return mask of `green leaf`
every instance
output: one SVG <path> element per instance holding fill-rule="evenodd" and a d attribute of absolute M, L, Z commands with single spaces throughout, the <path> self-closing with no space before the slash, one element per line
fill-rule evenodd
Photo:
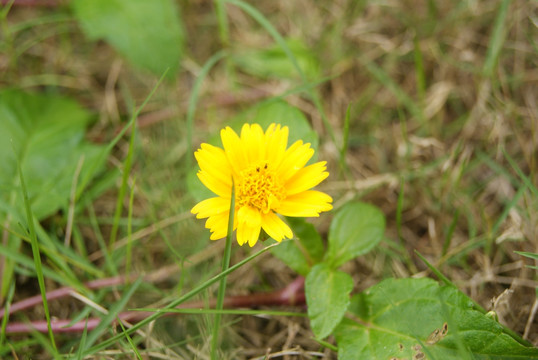
<path fill-rule="evenodd" d="M 353 287 L 353 280 L 348 274 L 338 270 L 333 269 L 323 263 L 314 266 L 306 278 L 305 283 L 305 293 L 311 327 L 316 337 L 322 339 L 328 336 L 341 321 L 349 305 L 350 301 L 349 295 Z"/>
<path fill-rule="evenodd" d="M 30 94 L 15 90 L 0 91 L 0 153 L 4 155 L 0 165 L 0 200 L 13 211 L 12 216 L 16 215 L 19 222 L 26 223 L 20 215 L 23 214 L 23 201 L 17 199 L 19 186 L 15 156 L 19 157 L 34 215 L 39 221 L 51 215 L 68 202 L 75 172 L 79 161 L 84 161 L 79 177 L 83 178 L 94 163 L 99 160 L 103 147 L 91 144 L 84 139 L 86 128 L 90 119 L 89 114 L 76 103 L 63 97 Z M 14 155 L 11 143 L 15 149 Z M 3 213 L 0 208 L 0 218 Z"/>
<path fill-rule="evenodd" d="M 86 35 L 92 40 L 104 39 L 133 64 L 137 66 L 151 71 L 157 75 L 161 75 L 169 68 L 168 76 L 173 77 L 177 71 L 184 46 L 185 37 L 177 8 L 172 0 L 78 0 L 73 0 L 72 5 L 74 13 Z"/>
<path fill-rule="evenodd" d="M 469 359 L 538 359 L 538 349 L 523 345 L 523 340 L 514 338 L 505 332 L 503 326 L 475 309 L 472 300 L 452 286 L 440 286 L 432 279 L 391 279 L 383 281 L 362 293 L 353 297 L 348 310 L 353 316 L 342 321 L 335 331 L 335 337 L 338 344 L 338 358 L 342 360 L 360 358 L 377 360 L 396 359 L 440 359 L 444 360 Z"/>
<path fill-rule="evenodd" d="M 21 195 L 17 166 L 17 157 L 23 172 L 33 215 L 39 221 L 55 213 L 61 208 L 66 208 L 69 200 L 74 177 L 77 167 L 82 163 L 79 178 L 92 177 L 96 175 L 90 171 L 99 171 L 103 164 L 103 147 L 91 144 L 84 140 L 85 130 L 90 118 L 89 114 L 73 101 L 56 96 L 28 94 L 17 90 L 0 91 L 0 152 L 3 156 L 0 166 L 0 223 L 5 226 L 8 219 L 7 228 L 18 229 L 19 224 L 26 224 L 24 205 Z M 1 299 L 7 289 L 13 270 L 14 262 L 7 258 L 1 270 L 3 270 Z M 20 245 L 20 239 L 10 235 L 6 244 L 8 249 L 17 252 Z"/>
<path fill-rule="evenodd" d="M 382 212 L 376 207 L 369 204 L 358 202 L 350 202 L 340 209 L 336 214 L 330 226 L 328 239 L 329 243 L 329 248 L 325 258 L 328 263 L 335 268 L 360 255 L 367 253 L 379 243 L 383 237 L 385 226 L 385 218 Z"/>
<path fill-rule="evenodd" d="M 267 49 L 243 50 L 238 50 L 232 58 L 239 68 L 252 75 L 264 78 L 282 78 L 284 79 L 297 78 L 298 74 L 295 67 L 288 57 L 285 51 L 278 44 L 274 44 Z M 286 44 L 289 48 L 297 60 L 298 64 L 303 71 L 307 79 L 316 79 L 320 77 L 320 67 L 316 57 L 310 49 L 301 41 L 297 39 L 287 39 Z"/>
<path fill-rule="evenodd" d="M 321 261 L 324 253 L 324 249 L 321 237 L 312 224 L 308 223 L 303 218 L 290 218 L 286 218 L 293 231 L 294 239 L 282 242 L 280 245 L 272 249 L 272 253 L 288 265 L 292 269 L 301 275 L 306 276 L 313 265 Z"/>

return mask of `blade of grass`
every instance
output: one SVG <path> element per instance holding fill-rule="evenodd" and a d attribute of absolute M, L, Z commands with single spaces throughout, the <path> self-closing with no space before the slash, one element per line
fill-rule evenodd
<path fill-rule="evenodd" d="M 122 322 L 118 317 L 117 320 L 117 321 L 119 325 L 120 325 L 122 329 L 122 333 L 124 334 L 128 341 L 133 351 L 137 356 L 138 360 L 142 360 L 142 358 L 137 348 L 129 334 L 127 333 L 126 332 L 125 328 Z"/>
<path fill-rule="evenodd" d="M 505 148 L 502 148 L 502 151 L 505 157 L 511 166 L 521 179 L 526 186 L 527 187 L 532 191 L 535 196 L 538 196 L 538 190 L 531 180 L 529 178 L 527 175 L 525 175 L 521 169 L 510 155 L 507 153 Z"/>
<path fill-rule="evenodd" d="M 76 357 L 77 360 L 83 360 L 83 349 L 85 348 L 87 337 L 87 326 L 85 326 L 85 327 L 80 340 L 77 352 Z"/>
<path fill-rule="evenodd" d="M 441 257 L 444 257 L 450 247 L 452 239 L 453 234 L 455 230 L 460 214 L 459 210 L 456 210 L 451 223 L 447 231 L 443 245 Z"/>
<path fill-rule="evenodd" d="M 508 7 L 511 2 L 510 0 L 503 0 L 499 8 L 495 21 L 492 35 L 491 36 L 482 72 L 485 77 L 489 78 L 493 78 L 493 73 L 502 49 L 505 37 L 506 30 L 505 29 L 505 23 L 508 12 Z"/>
<path fill-rule="evenodd" d="M 57 351 L 55 341 L 50 322 L 50 316 L 46 294 L 43 271 L 41 260 L 41 255 L 34 222 L 35 221 L 31 207 L 21 166 L 19 157 L 18 157 L 14 146 L 13 151 L 17 162 L 17 166 L 21 188 L 23 195 L 24 204 L 26 213 L 27 221 L 31 243 L 32 252 L 34 260 L 35 268 L 36 273 L 42 298 L 43 306 L 45 314 L 49 336 L 54 351 Z"/>
<path fill-rule="evenodd" d="M 48 352 L 55 360 L 60 360 L 64 359 L 58 352 L 53 342 L 52 346 L 51 344 L 44 335 L 36 331 L 32 331 L 32 337 L 36 339 L 36 340 L 41 346 L 41 348 Z"/>
<path fill-rule="evenodd" d="M 533 259 L 538 261 L 538 253 L 525 252 L 519 251 L 513 251 L 516 253 L 523 256 Z"/>
<path fill-rule="evenodd" d="M 28 268 L 35 272 L 35 265 L 34 260 L 23 254 L 22 254 L 15 250 L 9 248 L 0 244 L 0 254 L 11 259 L 16 263 L 23 265 Z M 71 286 L 71 284 L 66 282 L 66 281 L 61 275 L 56 272 L 45 266 L 42 266 L 42 270 L 45 276 L 50 279 L 67 286 Z"/>
<path fill-rule="evenodd" d="M 229 268 L 231 253 L 231 247 L 233 234 L 233 230 L 235 207 L 235 186 L 232 178 L 232 188 L 230 206 L 225 248 L 222 265 L 222 272 L 225 272 Z M 219 341 L 221 314 L 218 312 L 215 316 L 214 323 L 211 346 L 211 359 L 217 359 L 217 349 Z M 226 275 L 220 279 L 216 308 L 217 312 L 223 309 L 224 298 L 226 286 Z"/>
<path fill-rule="evenodd" d="M 129 146 L 128 152 L 124 164 L 123 169 L 122 180 L 120 188 L 117 196 L 113 222 L 110 236 L 108 246 L 109 251 L 113 251 L 117 236 L 118 229 L 119 225 L 119 221 L 121 216 L 123 207 L 123 203 L 128 184 L 127 184 L 131 169 L 133 160 L 134 148 L 134 143 L 136 132 L 136 122 L 131 122 L 131 130 Z"/>
<path fill-rule="evenodd" d="M 128 215 L 127 234 L 126 254 L 125 265 L 125 275 L 126 281 L 129 281 L 129 277 L 131 268 L 132 250 L 132 220 L 133 210 L 134 196 L 134 192 L 136 181 L 136 176 L 133 180 L 129 201 Z"/>
<path fill-rule="evenodd" d="M 215 10 L 217 15 L 219 31 L 219 35 L 223 48 L 229 48 L 230 43 L 229 27 L 226 12 L 225 5 L 223 0 L 214 0 L 215 6 Z"/>
<path fill-rule="evenodd" d="M 318 343 L 324 347 L 329 349 L 335 352 L 338 352 L 338 347 L 326 341 L 319 339 L 320 338 L 311 337 L 312 340 Z"/>
<path fill-rule="evenodd" d="M 105 265 L 109 272 L 114 275 L 119 274 L 115 264 L 112 259 L 107 247 L 99 226 L 94 209 L 93 204 L 88 205 L 88 212 L 91 226 L 94 230 L 95 237 L 103 254 L 105 261 Z"/>
<path fill-rule="evenodd" d="M 396 223 L 398 238 L 398 246 L 401 251 L 401 258 L 406 264 L 408 268 L 411 272 L 417 272 L 417 268 L 411 259 L 409 252 L 405 246 L 402 246 L 405 242 L 401 228 L 402 220 L 403 207 L 405 191 L 405 180 L 402 175 L 400 179 L 400 190 L 398 195 L 396 213 Z"/>
<path fill-rule="evenodd" d="M 177 299 L 171 302 L 161 310 L 169 310 L 188 300 L 201 292 L 221 279 L 267 251 L 268 251 L 279 243 L 275 243 L 264 248 L 253 254 L 227 269 L 226 271 L 222 272 L 201 284 Z M 113 344 L 120 339 L 124 335 L 120 334 L 103 341 L 89 349 L 83 355 L 88 356 Z M 163 313 L 155 313 L 125 331 L 130 334 L 140 328 L 161 317 Z"/>
<path fill-rule="evenodd" d="M 513 251 L 516 253 L 522 256 L 538 261 L 538 253 L 534 253 L 518 251 Z M 538 270 L 538 266 L 526 265 L 527 268 L 535 269 Z M 538 292 L 538 288 L 535 290 Z M 538 297 L 538 293 L 537 294 Z"/>
<path fill-rule="evenodd" d="M 423 58 L 418 37 L 419 36 L 415 36 L 414 41 L 414 61 L 416 78 L 417 88 L 417 93 L 420 104 L 424 105 L 423 103 L 425 98 L 426 88 L 426 77 L 423 62 Z"/>
<path fill-rule="evenodd" d="M 140 308 L 134 310 L 138 311 L 142 311 L 164 313 L 192 314 L 196 315 L 198 314 L 202 315 L 209 314 L 234 315 L 251 315 L 255 316 L 259 315 L 278 316 L 286 316 L 307 317 L 307 313 L 303 313 L 284 311 L 260 310 L 236 309 L 207 309 L 185 308 L 178 308 L 166 310 L 155 308 Z"/>
<path fill-rule="evenodd" d="M 65 271 L 64 274 L 68 280 L 61 282 L 70 284 L 76 288 L 80 288 L 75 284 L 81 284 L 67 264 L 70 264 L 80 269 L 98 277 L 104 276 L 104 273 L 102 272 L 84 258 L 75 253 L 72 249 L 62 246 L 58 246 L 61 253 L 56 250 L 46 246 L 45 241 L 41 243 L 40 248 L 41 252 L 45 255 L 58 267 Z M 0 224 L 0 229 L 8 232 L 17 238 L 21 239 L 31 245 L 30 237 L 6 227 Z M 37 224 L 36 230 L 40 239 L 48 237 L 46 231 L 42 228 L 40 224 Z M 1 252 L 7 252 L 6 248 L 1 247 Z M 49 238 L 48 243 L 53 243 Z"/>
<path fill-rule="evenodd" d="M 97 341 L 97 340 L 116 318 L 118 313 L 125 307 L 128 301 L 142 282 L 143 281 L 139 278 L 129 286 L 123 294 L 122 298 L 112 306 L 109 310 L 108 314 L 104 316 L 99 324 L 94 330 L 89 333 L 85 346 L 85 351 Z M 121 337 L 123 334 L 120 334 Z"/>
<path fill-rule="evenodd" d="M 345 156 L 347 152 L 349 141 L 350 114 L 351 104 L 349 104 L 346 111 L 346 115 L 344 119 L 343 136 L 343 142 L 342 147 L 340 150 L 340 169 L 345 172 L 347 173 L 348 169 L 346 161 Z"/>
<path fill-rule="evenodd" d="M 402 177 L 400 180 L 400 190 L 398 195 L 396 213 L 396 225 L 398 237 L 400 244 L 402 244 L 404 240 L 401 228 L 402 221 L 403 205 L 404 199 L 405 185 L 405 181 Z"/>
<path fill-rule="evenodd" d="M 164 79 L 169 70 L 167 69 L 150 92 L 141 105 L 137 109 L 131 117 L 129 121 L 113 139 L 106 147 L 102 152 L 99 158 L 99 161 L 95 161 L 92 166 L 87 173 L 86 177 L 82 179 L 77 190 L 77 194 L 76 199 L 80 198 L 90 181 L 94 174 L 97 168 L 98 164 L 102 162 L 125 133 L 132 125 L 136 120 L 138 116 L 143 109 L 149 101 L 153 96 L 157 89 Z"/>
<path fill-rule="evenodd" d="M 205 63 L 196 79 L 191 92 L 188 103 L 187 116 L 187 149 L 190 151 L 192 148 L 193 131 L 194 123 L 194 118 L 196 107 L 201 85 L 203 81 L 213 66 L 220 60 L 228 54 L 224 51 L 220 51 L 215 54 Z M 188 156 L 186 162 L 186 167 L 187 169 L 191 168 L 192 164 L 192 160 L 191 156 Z M 222 0 L 217 0 L 216 2 L 222 5 Z"/>
<path fill-rule="evenodd" d="M 15 290 L 15 280 L 11 282 L 6 299 L 4 307 L 5 311 L 4 313 L 5 315 L 2 320 L 0 336 L 0 348 L 2 348 L 4 344 L 6 335 L 6 328 L 9 318 L 9 311 L 13 298 Z"/>
<path fill-rule="evenodd" d="M 3 46 L 6 57 L 9 61 L 9 65 L 16 65 L 16 58 L 14 55 L 15 50 L 14 47 L 14 39 L 13 32 L 7 19 L 8 14 L 15 0 L 9 0 L 6 5 L 0 8 L 0 28 L 2 29 L 4 46 Z"/>

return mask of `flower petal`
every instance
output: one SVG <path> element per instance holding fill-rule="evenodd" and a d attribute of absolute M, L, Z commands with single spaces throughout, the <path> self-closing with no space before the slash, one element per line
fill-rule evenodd
<path fill-rule="evenodd" d="M 210 229 L 211 233 L 210 240 L 217 240 L 226 237 L 227 233 L 229 215 L 229 211 L 225 211 L 225 212 L 209 217 L 205 224 L 206 228 Z"/>
<path fill-rule="evenodd" d="M 315 151 L 310 147 L 310 143 L 303 144 L 301 140 L 298 140 L 287 149 L 284 155 L 284 157 L 277 169 L 277 173 L 282 182 L 286 182 L 290 178 L 299 170 L 304 167 L 304 166 L 313 155 Z"/>
<path fill-rule="evenodd" d="M 242 206 L 237 212 L 238 225 L 237 226 L 237 240 L 240 245 L 242 245 L 248 242 L 251 247 L 257 242 L 259 235 L 261 227 L 262 218 L 260 212 L 256 209 L 252 207 L 248 206 Z"/>
<path fill-rule="evenodd" d="M 220 197 L 213 197 L 200 202 L 191 209 L 191 213 L 196 214 L 196 218 L 200 219 L 201 218 L 205 218 L 213 216 L 224 212 L 229 211 L 230 205 L 230 200 Z"/>
<path fill-rule="evenodd" d="M 245 155 L 243 143 L 237 134 L 229 127 L 224 128 L 226 129 L 221 130 L 221 139 L 224 149 L 227 158 L 230 165 L 234 171 L 234 175 L 238 175 L 242 170 L 248 166 L 248 160 Z"/>
<path fill-rule="evenodd" d="M 262 227 L 264 230 L 270 237 L 279 242 L 284 238 L 293 238 L 293 233 L 289 226 L 273 212 L 270 212 L 266 214 L 262 214 Z"/>
<path fill-rule="evenodd" d="M 237 240 L 240 246 L 241 245 L 248 243 L 250 247 L 254 246 L 257 242 L 259 238 L 259 235 L 261 231 L 261 225 L 256 226 L 252 226 L 247 223 L 238 226 L 237 231 Z"/>
<path fill-rule="evenodd" d="M 244 124 L 241 131 L 241 140 L 244 146 L 243 152 L 248 160 L 249 164 L 259 163 L 261 161 L 265 159 L 265 151 L 264 134 L 263 130 L 259 124 Z"/>
<path fill-rule="evenodd" d="M 197 175 L 201 182 L 210 190 L 217 195 L 224 198 L 231 198 L 231 185 L 228 185 L 220 179 L 216 178 L 207 172 L 206 171 L 200 170 Z"/>
<path fill-rule="evenodd" d="M 325 172 L 326 168 L 326 162 L 324 161 L 310 165 L 299 170 L 288 180 L 285 186 L 287 195 L 291 195 L 308 190 L 319 184 L 323 180 L 328 177 L 329 173 Z"/>
<path fill-rule="evenodd" d="M 288 197 L 280 202 L 280 206 L 275 211 L 285 216 L 298 217 L 315 217 L 319 216 L 319 213 L 323 211 L 328 211 L 332 209 L 332 198 L 328 195 L 322 192 L 313 190 L 308 190 Z"/>
<path fill-rule="evenodd" d="M 287 126 L 281 128 L 280 125 L 275 125 L 273 122 L 268 128 L 265 134 L 265 142 L 267 150 L 266 157 L 267 163 L 272 164 L 273 168 L 277 168 L 283 160 L 287 145 L 288 139 L 289 130 Z"/>
<path fill-rule="evenodd" d="M 229 187 L 231 190 L 232 178 L 232 172 L 225 153 L 222 149 L 209 144 L 203 143 L 200 148 L 194 154 L 195 157 L 202 171 L 206 172 Z"/>

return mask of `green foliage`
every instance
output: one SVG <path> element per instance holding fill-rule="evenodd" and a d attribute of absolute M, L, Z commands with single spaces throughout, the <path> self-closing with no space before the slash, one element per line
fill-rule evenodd
<path fill-rule="evenodd" d="M 255 50 L 249 49 L 234 53 L 233 59 L 239 68 L 250 74 L 264 78 L 284 78 L 286 79 L 299 77 L 296 69 L 289 59 L 287 54 L 277 43 L 266 49 Z M 287 39 L 286 44 L 296 59 L 298 64 L 304 73 L 307 79 L 318 79 L 320 76 L 320 69 L 318 61 L 315 56 L 301 40 L 297 39 Z"/>
<path fill-rule="evenodd" d="M 157 75 L 161 75 L 169 68 L 168 76 L 172 77 L 176 74 L 184 46 L 185 36 L 175 3 L 171 0 L 155 0 L 151 1 L 141 0 L 76 0 L 72 2 L 74 13 L 86 35 L 92 40 L 104 39 L 133 64 L 141 68 L 149 70 Z"/>
<path fill-rule="evenodd" d="M 20 232 L 18 224 L 27 224 L 17 168 L 18 161 L 25 179 L 29 202 L 33 216 L 39 221 L 53 214 L 60 209 L 67 207 L 76 172 L 80 169 L 79 178 L 91 179 L 103 164 L 105 148 L 87 142 L 84 138 L 85 129 L 90 119 L 89 114 L 73 101 L 56 96 L 28 94 L 17 90 L 4 90 L 0 94 L 0 153 L 5 154 L 0 164 L 0 223 L 13 231 Z M 11 281 L 14 263 L 12 259 L 6 259 L 3 270 L 1 299 L 5 294 Z M 20 245 L 20 239 L 10 234 L 7 243 L 7 248 L 16 252 Z"/>
<path fill-rule="evenodd" d="M 350 302 L 349 295 L 353 287 L 353 281 L 349 274 L 330 268 L 326 263 L 321 263 L 314 266 L 306 278 L 305 283 L 305 293 L 308 304 L 308 314 L 313 332 L 319 338 L 324 338 L 328 336 L 341 321 Z"/>
<path fill-rule="evenodd" d="M 0 152 L 4 158 L 0 165 L 0 211 L 15 215 L 20 222 L 24 202 L 19 201 L 18 178 L 15 155 L 19 158 L 22 170 L 25 177 L 34 215 L 39 220 L 51 215 L 68 202 L 74 175 L 79 161 L 83 162 L 79 177 L 84 178 L 89 176 L 88 172 L 92 171 L 100 160 L 103 148 L 90 143 L 84 139 L 85 130 L 90 118 L 89 114 L 73 101 L 57 96 L 27 94 L 17 90 L 8 90 L 0 92 Z"/>
<path fill-rule="evenodd" d="M 290 216 L 287 220 L 293 231 L 295 237 L 291 240 L 285 241 L 281 244 L 273 249 L 272 253 L 287 264 L 288 266 L 301 275 L 306 276 L 313 265 L 321 261 L 324 253 L 324 248 L 321 237 L 313 225 L 300 218 L 291 218 Z"/>
<path fill-rule="evenodd" d="M 325 257 L 325 261 L 333 267 L 336 268 L 348 261 L 373 249 L 381 240 L 383 236 L 385 227 L 385 218 L 381 211 L 375 206 L 359 202 L 350 202 L 340 209 L 332 221 L 329 232 L 329 246 L 328 251 Z"/>
<path fill-rule="evenodd" d="M 284 242 L 274 249 L 273 253 L 300 274 L 306 276 L 305 285 L 305 293 L 312 330 L 318 338 L 322 339 L 330 335 L 336 326 L 340 323 L 349 304 L 349 295 L 353 287 L 352 278 L 344 272 L 337 270 L 339 266 L 357 256 L 367 253 L 380 241 L 383 235 L 385 226 L 385 219 L 381 211 L 374 206 L 358 202 L 349 202 L 335 216 L 332 222 L 329 233 L 329 251 L 323 256 L 324 250 L 320 235 L 316 231 L 314 227 L 303 220 L 287 219 L 293 229 L 296 239 Z"/>
<path fill-rule="evenodd" d="M 432 279 L 388 279 L 353 297 L 349 309 L 352 316 L 344 320 L 335 331 L 335 335 L 339 349 L 338 353 L 341 360 L 362 358 L 369 359 L 441 359 L 445 360 L 470 358 L 477 359 L 538 359 L 538 349 L 523 345 L 520 339 L 513 338 L 504 331 L 504 327 L 475 309 L 472 302 L 469 298 L 452 286 L 440 286 Z"/>

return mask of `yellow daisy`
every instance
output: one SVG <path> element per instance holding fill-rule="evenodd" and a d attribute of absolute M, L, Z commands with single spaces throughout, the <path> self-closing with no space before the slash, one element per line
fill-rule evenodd
<path fill-rule="evenodd" d="M 198 218 L 208 218 L 205 225 L 211 232 L 211 241 L 226 237 L 232 189 L 232 183 L 235 184 L 235 205 L 234 230 L 237 230 L 236 238 L 240 245 L 247 243 L 252 247 L 257 241 L 262 228 L 272 238 L 279 242 L 285 238 L 292 238 L 293 234 L 290 228 L 277 214 L 294 217 L 318 217 L 320 212 L 332 209 L 332 197 L 322 192 L 311 190 L 328 176 L 325 161 L 304 167 L 314 153 L 309 143 L 304 144 L 300 139 L 287 148 L 288 138 L 288 127 L 272 124 L 264 131 L 259 124 L 244 124 L 239 137 L 229 126 L 220 131 L 223 149 L 204 143 L 194 154 L 200 168 L 197 174 L 202 183 L 218 196 L 201 201 L 191 211 Z"/>

